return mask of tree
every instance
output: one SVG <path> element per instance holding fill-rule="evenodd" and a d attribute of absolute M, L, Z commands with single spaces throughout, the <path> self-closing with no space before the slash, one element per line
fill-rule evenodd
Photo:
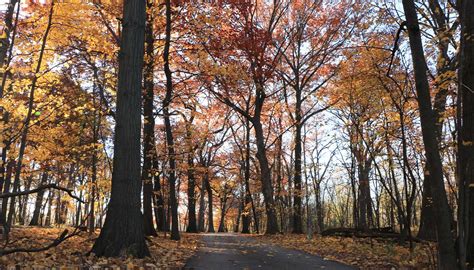
<path fill-rule="evenodd" d="M 144 224 L 145 234 L 156 236 L 156 232 L 154 228 L 152 207 L 153 189 L 153 184 L 152 180 L 155 176 L 152 167 L 152 162 L 156 146 L 155 145 L 155 135 L 154 131 L 155 127 L 155 121 L 153 113 L 154 91 L 154 53 L 155 45 L 154 47 L 153 24 L 154 20 L 153 13 L 153 4 L 151 1 L 147 1 L 147 16 L 145 33 L 146 37 L 145 41 L 146 59 L 144 69 L 143 109 L 144 118 L 143 137 L 143 160 L 142 173 L 141 177 L 143 182 L 143 198 Z M 157 219 L 161 219 L 161 217 L 157 217 Z"/>
<path fill-rule="evenodd" d="M 111 197 L 104 225 L 99 236 L 93 245 L 92 252 L 98 256 L 114 257 L 123 255 L 127 255 L 139 258 L 150 255 L 145 240 L 143 220 L 140 208 L 140 193 L 141 189 L 140 168 L 141 98 L 142 93 L 141 88 L 144 53 L 144 41 L 146 17 L 146 5 L 145 0 L 125 1 L 123 8 L 123 29 L 120 46 L 117 103 L 112 181 Z"/>
<path fill-rule="evenodd" d="M 452 269 L 456 268 L 456 256 L 450 228 L 450 220 L 451 215 L 444 186 L 443 171 L 436 133 L 435 120 L 431 102 L 430 89 L 427 76 L 427 66 L 423 50 L 421 35 L 415 4 L 413 0 L 403 0 L 403 7 L 406 19 L 412 58 L 414 70 L 422 133 L 427 158 L 428 170 L 431 178 L 431 189 L 434 201 L 436 221 L 437 235 L 439 246 L 439 265 L 441 269 Z"/>
<path fill-rule="evenodd" d="M 461 17 L 461 51 L 458 89 L 461 108 L 457 107 L 461 116 L 460 123 L 460 127 L 458 143 L 459 153 L 459 166 L 460 188 L 459 192 L 460 198 L 460 214 L 459 218 L 460 228 L 459 246 L 461 267 L 464 268 L 464 256 L 466 256 L 467 269 L 474 269 L 474 18 L 472 15 L 474 12 L 474 1 L 460 1 Z"/>
<path fill-rule="evenodd" d="M 169 56 L 171 41 L 171 31 L 172 27 L 171 14 L 171 0 L 165 0 L 165 15 L 166 19 L 165 42 L 163 53 L 164 69 L 166 80 L 166 94 L 163 100 L 163 114 L 165 125 L 166 138 L 168 158 L 169 160 L 169 173 L 168 178 L 170 194 L 171 220 L 172 218 L 171 225 L 172 225 L 171 232 L 171 239 L 176 240 L 180 240 L 178 218 L 178 202 L 176 196 L 176 160 L 174 140 L 170 118 L 170 106 L 173 95 L 173 88 L 172 73 L 170 69 L 170 61 Z"/>

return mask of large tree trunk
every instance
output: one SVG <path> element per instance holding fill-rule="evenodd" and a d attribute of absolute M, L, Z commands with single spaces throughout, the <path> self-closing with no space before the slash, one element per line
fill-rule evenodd
<path fill-rule="evenodd" d="M 145 235 L 149 235 L 156 236 L 157 234 L 154 227 L 153 216 L 152 197 L 153 199 L 153 181 L 154 173 L 152 169 L 152 159 L 153 159 L 155 144 L 154 135 L 155 122 L 153 112 L 154 90 L 154 84 L 153 80 L 154 72 L 154 54 L 153 17 L 151 9 L 153 5 L 151 1 L 147 1 L 147 19 L 145 33 L 145 40 L 146 44 L 145 48 L 146 58 L 144 70 L 143 112 L 144 116 L 143 139 L 143 161 L 142 174 L 141 176 L 143 184 L 143 205 L 144 229 Z"/>
<path fill-rule="evenodd" d="M 37 193 L 36 201 L 35 203 L 35 207 L 32 218 L 29 225 L 32 226 L 36 226 L 40 225 L 39 220 L 41 208 L 42 208 L 43 198 L 45 191 L 46 190 L 41 190 L 41 191 Z M 47 172 L 43 172 L 39 186 L 46 184 L 48 179 L 48 174 Z"/>
<path fill-rule="evenodd" d="M 123 256 L 143 257 L 150 255 L 145 240 L 143 221 L 140 198 L 141 187 L 140 170 L 141 97 L 141 87 L 144 50 L 144 37 L 146 17 L 145 0 L 137 0 L 135 1 L 125 1 L 123 9 L 123 30 L 121 38 L 121 46 L 119 56 L 119 69 L 117 101 L 113 167 L 111 196 L 104 225 L 91 251 L 98 256 L 114 257 Z"/>
<path fill-rule="evenodd" d="M 427 65 L 424 55 L 422 42 L 415 4 L 413 0 L 402 0 L 403 6 L 407 23 L 411 51 L 414 70 L 419 109 L 422 134 L 427 160 L 429 172 L 432 178 L 431 185 L 435 209 L 436 223 L 439 252 L 439 267 L 442 269 L 454 269 L 457 267 L 456 256 L 454 245 L 451 233 L 451 215 L 444 186 L 443 171 L 436 133 L 435 119 L 431 104 L 431 99 L 429 85 L 427 75 Z"/>
<path fill-rule="evenodd" d="M 446 102 L 449 90 L 447 80 L 451 80 L 449 73 L 451 71 L 450 67 L 452 59 L 448 56 L 449 44 L 449 39 L 445 38 L 449 31 L 446 20 L 446 17 L 438 0 L 428 0 L 433 19 L 437 23 L 437 27 L 434 30 L 438 38 L 437 46 L 439 55 L 437 59 L 437 77 L 438 79 L 435 85 L 437 89 L 434 100 L 433 108 L 438 142 L 442 141 L 442 129 L 445 117 L 444 113 L 446 110 Z M 422 201 L 420 223 L 419 229 L 417 237 L 426 240 L 436 240 L 436 227 L 431 225 L 435 223 L 435 219 L 433 205 L 433 200 L 430 187 L 431 179 L 429 174 L 424 173 Z M 428 172 L 428 168 L 425 164 L 424 172 Z"/>
<path fill-rule="evenodd" d="M 462 202 L 464 214 L 460 217 L 462 221 L 462 231 L 467 232 L 465 239 L 467 242 L 465 252 L 466 255 L 467 269 L 474 269 L 474 15 L 474 1 L 462 0 L 461 25 L 462 25 L 461 38 L 461 58 L 459 88 L 461 96 L 461 103 L 462 109 L 461 113 L 460 150 L 460 180 L 461 192 L 464 197 Z M 464 241 L 462 236 L 460 241 Z"/>

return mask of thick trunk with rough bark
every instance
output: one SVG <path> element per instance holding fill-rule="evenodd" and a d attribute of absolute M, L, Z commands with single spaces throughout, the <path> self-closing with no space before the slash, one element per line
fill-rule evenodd
<path fill-rule="evenodd" d="M 140 167 L 141 101 L 141 88 L 144 51 L 144 37 L 146 16 L 145 7 L 145 0 L 137 0 L 135 1 L 125 1 L 123 9 L 123 30 L 121 38 L 121 46 L 119 56 L 119 67 L 114 152 L 111 196 L 104 225 L 92 249 L 92 253 L 98 256 L 114 257 L 123 256 L 144 257 L 150 255 L 145 239 L 140 197 L 141 188 Z"/>

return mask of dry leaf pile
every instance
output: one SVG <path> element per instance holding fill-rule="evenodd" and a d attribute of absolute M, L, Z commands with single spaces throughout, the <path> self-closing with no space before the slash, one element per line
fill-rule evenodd
<path fill-rule="evenodd" d="M 59 269 L 141 269 L 179 269 L 184 266 L 186 260 L 194 254 L 198 244 L 198 236 L 194 234 L 182 234 L 182 239 L 179 241 L 173 241 L 169 239 L 169 233 L 166 238 L 162 233 L 157 237 L 150 237 L 147 243 L 152 257 L 142 259 L 122 258 L 99 258 L 92 255 L 86 255 L 90 250 L 98 234 L 90 234 L 82 231 L 79 235 L 66 240 L 58 246 L 42 252 L 22 253 L 16 253 L 3 256 L 0 257 L 0 269 L 16 269 L 13 267 L 21 267 L 21 269 L 48 269 L 52 267 Z M 60 235 L 64 228 L 14 227 L 10 234 L 10 242 L 7 248 L 33 248 L 45 246 L 52 242 Z"/>
<path fill-rule="evenodd" d="M 301 250 L 311 254 L 315 254 L 321 256 L 326 259 L 338 261 L 347 264 L 355 266 L 362 269 L 435 269 L 436 248 L 434 244 L 424 243 L 414 243 L 414 248 L 411 253 L 408 245 L 401 245 L 396 242 L 378 239 L 357 238 L 330 236 L 325 237 L 315 236 L 309 241 L 305 235 L 276 235 L 274 236 L 263 236 L 259 237 L 262 241 L 292 249 Z"/>

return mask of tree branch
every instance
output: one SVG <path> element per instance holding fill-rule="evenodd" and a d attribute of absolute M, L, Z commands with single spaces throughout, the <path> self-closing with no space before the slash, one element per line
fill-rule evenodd
<path fill-rule="evenodd" d="M 6 198 L 31 194 L 33 193 L 37 193 L 45 189 L 49 189 L 49 188 L 58 190 L 66 192 L 71 197 L 82 203 L 86 203 L 84 201 L 74 194 L 73 195 L 73 191 L 67 188 L 58 186 L 57 184 L 45 184 L 47 185 L 42 185 L 34 189 L 16 192 L 4 193 L 0 194 L 0 198 Z"/>

